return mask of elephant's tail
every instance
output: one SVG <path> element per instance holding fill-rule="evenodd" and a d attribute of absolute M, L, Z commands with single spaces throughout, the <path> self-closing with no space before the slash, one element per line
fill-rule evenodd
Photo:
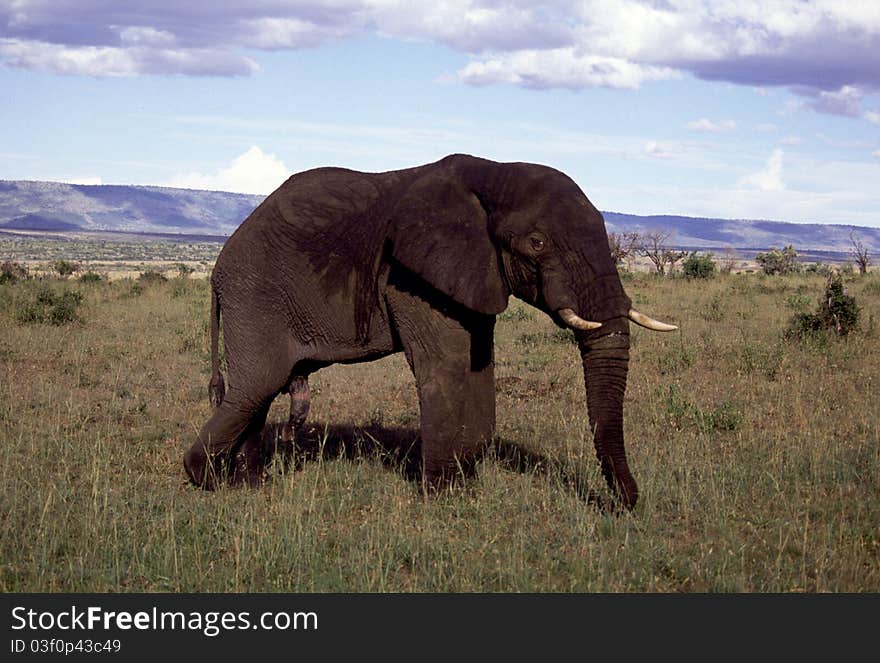
<path fill-rule="evenodd" d="M 211 377 L 209 385 L 209 398 L 211 403 L 214 407 L 218 407 L 221 403 L 225 395 L 225 383 L 220 369 L 219 352 L 218 346 L 219 342 L 220 308 L 220 304 L 217 291 L 212 285 L 210 332 L 211 336 L 211 354 L 212 368 Z"/>

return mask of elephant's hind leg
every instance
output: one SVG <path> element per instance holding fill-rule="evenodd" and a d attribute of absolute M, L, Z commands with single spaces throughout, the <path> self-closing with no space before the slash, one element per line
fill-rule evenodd
<path fill-rule="evenodd" d="M 232 386 L 201 430 L 195 442 L 184 456 L 184 466 L 190 479 L 195 485 L 213 491 L 221 482 L 259 484 L 263 478 L 263 462 L 259 437 L 266 418 L 271 401 L 275 394 L 254 400 Z"/>
<path fill-rule="evenodd" d="M 288 420 L 283 429 L 281 435 L 282 440 L 286 443 L 291 443 L 295 441 L 296 435 L 301 429 L 307 418 L 310 407 L 310 394 L 308 381 L 308 377 L 304 376 L 295 376 L 292 380 L 288 389 L 290 397 L 290 410 Z"/>

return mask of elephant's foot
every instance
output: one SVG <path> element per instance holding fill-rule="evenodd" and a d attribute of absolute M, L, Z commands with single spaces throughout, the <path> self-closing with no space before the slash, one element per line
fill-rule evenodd
<path fill-rule="evenodd" d="M 184 456 L 184 468 L 192 484 L 196 487 L 211 491 L 216 488 L 222 475 L 222 469 L 216 458 L 209 462 L 206 452 L 191 448 Z"/>
<path fill-rule="evenodd" d="M 439 461 L 435 459 L 425 459 L 423 463 L 422 483 L 424 491 L 428 494 L 435 494 L 451 490 L 466 483 L 476 475 L 476 467 L 479 460 L 480 454 L 476 453 L 469 453 L 444 461 Z"/>
<path fill-rule="evenodd" d="M 221 485 L 258 487 L 265 483 L 268 477 L 268 472 L 260 454 L 241 449 L 230 458 L 224 460 L 219 454 L 209 459 L 206 454 L 190 451 L 184 455 L 184 466 L 187 474 L 192 484 L 199 488 L 210 491 L 218 489 Z"/>

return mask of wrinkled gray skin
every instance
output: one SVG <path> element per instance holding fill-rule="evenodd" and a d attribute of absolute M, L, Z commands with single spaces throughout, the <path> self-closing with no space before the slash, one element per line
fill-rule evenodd
<path fill-rule="evenodd" d="M 495 316 L 506 308 L 511 293 L 548 314 L 563 327 L 558 311 L 570 307 L 579 317 L 603 323 L 599 330 L 576 332 L 584 369 L 588 413 L 596 451 L 605 479 L 626 507 L 634 507 L 639 491 L 627 464 L 622 423 L 629 354 L 628 299 L 611 258 L 603 218 L 571 178 L 552 168 L 524 163 L 497 163 L 464 155 L 454 155 L 426 166 L 375 174 L 325 167 L 293 175 L 260 205 L 225 244 L 213 272 L 213 373 L 210 390 L 217 407 L 184 458 L 185 470 L 196 485 L 211 489 L 221 480 L 259 484 L 265 474 L 258 440 L 271 402 L 280 392 L 291 392 L 291 418 L 284 435 L 292 439 L 308 412 L 308 375 L 325 365 L 373 360 L 403 350 L 416 379 L 420 405 L 424 482 L 440 486 L 478 454 L 493 437 L 495 418 L 493 339 Z M 217 325 L 222 310 L 229 388 L 225 393 L 217 359 Z"/>

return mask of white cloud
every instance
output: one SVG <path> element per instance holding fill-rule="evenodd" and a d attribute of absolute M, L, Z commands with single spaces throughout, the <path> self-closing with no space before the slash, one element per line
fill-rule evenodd
<path fill-rule="evenodd" d="M 173 34 L 167 31 L 155 29 L 151 27 L 133 26 L 119 28 L 119 35 L 122 42 L 126 44 L 149 45 L 160 45 L 165 46 L 173 43 L 175 39 Z"/>
<path fill-rule="evenodd" d="M 764 169 L 749 175 L 740 180 L 740 185 L 766 192 L 778 192 L 785 190 L 785 184 L 782 177 L 783 158 L 784 152 L 780 149 L 775 149 L 770 156 Z"/>
<path fill-rule="evenodd" d="M 801 137 L 792 135 L 783 138 L 778 141 L 780 144 L 788 146 L 795 146 L 803 144 L 803 140 Z"/>
<path fill-rule="evenodd" d="M 507 55 L 480 61 L 473 61 L 458 72 L 459 79 L 472 85 L 484 85 L 496 83 L 510 83 L 532 88 L 566 88 L 575 89 L 599 86 L 617 88 L 637 88 L 643 81 L 676 78 L 681 75 L 670 68 L 640 65 L 623 59 L 603 56 L 584 55 L 569 47 L 559 49 L 518 51 Z"/>
<path fill-rule="evenodd" d="M 695 131 L 715 133 L 729 132 L 735 130 L 737 126 L 735 121 L 730 119 L 721 120 L 716 122 L 707 118 L 699 118 L 701 119 L 691 121 L 686 124 L 686 128 Z"/>
<path fill-rule="evenodd" d="M 864 113 L 864 118 L 870 122 L 874 124 L 880 125 L 880 111 L 869 110 Z"/>
<path fill-rule="evenodd" d="M 447 0 L 431 3 L 416 3 L 409 0 L 366 0 L 363 4 L 367 22 L 374 23 L 377 33 L 389 37 L 435 41 L 469 54 L 488 53 L 508 53 L 533 49 L 547 50 L 575 44 L 571 2 L 499 2 L 495 0 Z"/>
<path fill-rule="evenodd" d="M 258 146 L 253 146 L 244 153 L 236 158 L 226 167 L 207 174 L 198 172 L 180 173 L 171 179 L 167 186 L 183 188 L 225 191 L 253 194 L 267 194 L 273 191 L 291 175 L 290 169 L 274 155 L 264 153 Z"/>
<path fill-rule="evenodd" d="M 837 90 L 829 91 L 820 90 L 816 93 L 808 90 L 805 94 L 814 98 L 805 105 L 818 112 L 849 117 L 857 117 L 861 115 L 861 102 L 864 95 L 861 89 L 853 86 L 846 85 Z"/>
<path fill-rule="evenodd" d="M 112 46 L 67 46 L 39 41 L 28 41 L 3 38 L 0 42 L 0 61 L 15 67 L 68 75 L 84 75 L 114 77 L 175 73 L 200 76 L 221 75 L 249 75 L 257 69 L 257 65 L 251 59 L 226 51 L 199 49 L 181 49 L 151 48 L 138 45 L 126 48 Z"/>
<path fill-rule="evenodd" d="M 222 12 L 207 1 L 140 3 L 135 11 L 129 2 L 95 0 L 1 0 L 0 19 L 6 39 L 0 41 L 0 63 L 55 72 L 105 76 L 180 73 L 188 75 L 249 75 L 257 69 L 245 49 L 292 49 L 312 47 L 347 36 L 377 34 L 397 39 L 434 41 L 466 54 L 472 60 L 458 74 L 468 84 L 509 83 L 533 88 L 636 87 L 644 81 L 668 79 L 677 72 L 764 89 L 788 87 L 808 97 L 806 105 L 818 111 L 859 117 L 862 96 L 880 88 L 880 3 L 825 0 L 594 0 L 450 0 L 433 3 L 413 3 L 408 0 L 300 0 L 265 0 L 235 3 Z"/>
<path fill-rule="evenodd" d="M 248 47 L 268 50 L 310 48 L 316 47 L 329 40 L 344 37 L 351 33 L 351 29 L 344 26 L 321 26 L 309 21 L 292 18 L 264 17 L 251 20 L 246 22 L 249 34 L 243 38 L 243 44 Z"/>
<path fill-rule="evenodd" d="M 676 158 L 679 154 L 679 149 L 675 146 L 669 143 L 653 141 L 648 141 L 644 146 L 644 154 L 650 157 L 660 159 L 671 159 Z"/>
<path fill-rule="evenodd" d="M 880 150 L 875 150 L 872 154 L 873 157 L 880 159 Z"/>

